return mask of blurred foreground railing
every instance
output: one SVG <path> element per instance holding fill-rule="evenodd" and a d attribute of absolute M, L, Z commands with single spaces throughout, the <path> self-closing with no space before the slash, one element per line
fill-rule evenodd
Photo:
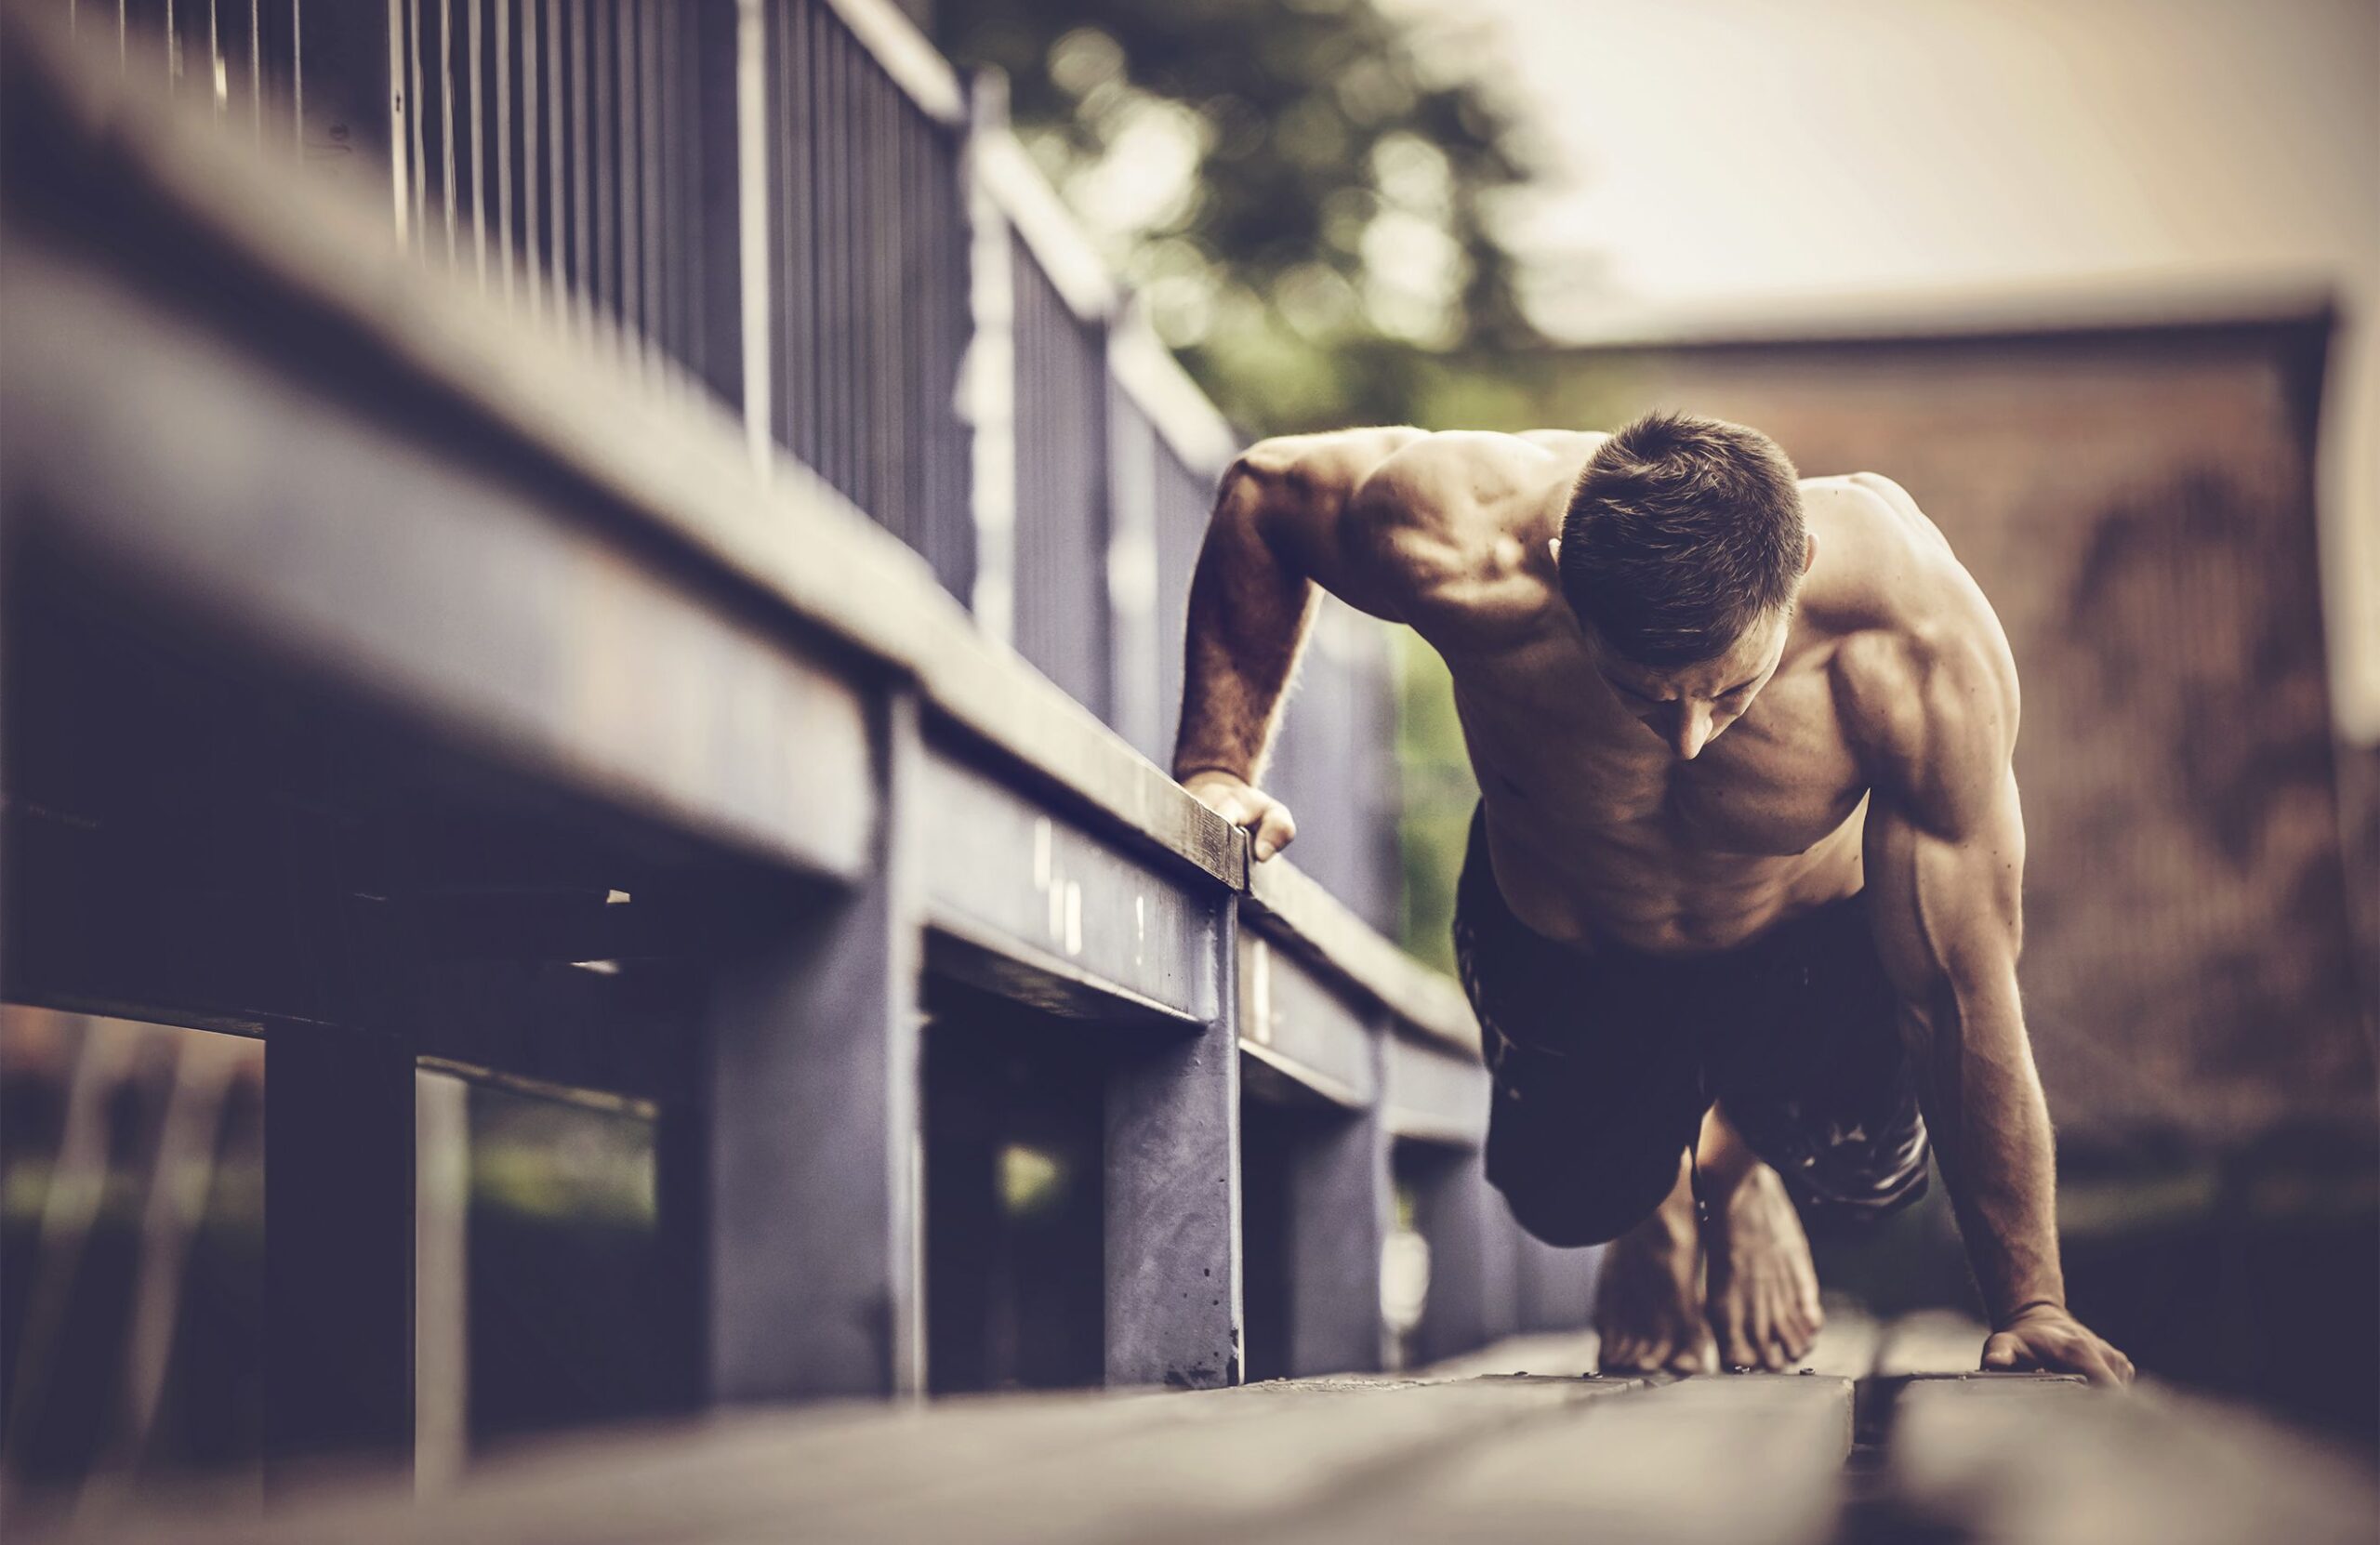
<path fill-rule="evenodd" d="M 267 1049 L 264 1375 L 271 1477 L 322 1455 L 406 1456 L 460 1432 L 471 1338 L 443 1315 L 467 1253 L 419 1071 L 588 1101 L 652 1126 L 655 1296 L 634 1338 L 669 1407 L 1076 1380 L 1194 1385 L 1358 1367 L 1584 1317 L 1586 1261 L 1526 1242 L 1479 1174 L 1487 1080 L 1459 991 L 1412 963 L 1316 876 L 1248 862 L 1244 841 L 1158 771 L 1186 570 L 1226 433 L 1125 310 L 1074 272 L 1011 142 L 976 129 L 971 252 L 995 244 L 1020 271 L 1006 316 L 1013 544 L 982 565 L 1048 676 L 999 645 L 950 592 L 947 559 L 891 541 L 845 491 L 947 495 L 945 427 L 896 413 L 940 334 L 878 330 L 897 290 L 853 269 L 810 291 L 867 390 L 821 376 L 811 434 L 882 453 L 806 471 L 785 446 L 754 462 L 749 399 L 656 388 L 652 348 L 596 350 L 463 260 L 421 262 L 235 137 L 191 136 L 188 114 L 20 13 L 6 37 L 0 434 L 5 434 L 5 997 L 262 1037 Z M 931 182 L 948 113 L 916 130 L 918 48 L 886 74 L 826 35 L 835 13 L 790 6 L 828 76 L 881 121 L 878 149 Z M 1429 1244 L 1430 1289 L 1413 1326 L 1383 1317 L 1381 1261 L 1399 1211 Z M 1365 646 L 1325 639 L 1307 696 L 1355 701 Z M 949 228 L 920 221 L 882 236 L 939 295 Z M 1308 715 L 1368 762 L 1385 758 L 1384 720 Z M 1288 772 L 1318 792 L 1309 832 L 1332 822 L 1323 743 Z M 1061 503 L 1099 561 L 1028 535 Z M 1062 687 L 1105 693 L 1130 744 Z M 1067 640 L 1108 663 L 1069 684 Z M 736 9 L 741 68 L 760 9 Z M 973 466 L 1001 465 L 978 422 Z"/>

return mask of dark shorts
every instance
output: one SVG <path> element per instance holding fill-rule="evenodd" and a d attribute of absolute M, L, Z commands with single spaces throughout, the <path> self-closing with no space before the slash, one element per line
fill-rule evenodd
<path fill-rule="evenodd" d="M 1732 950 L 1682 957 L 1651 956 L 1612 944 L 1572 946 L 1530 931 L 1507 907 L 1489 864 L 1483 811 L 1474 815 L 1457 901 L 1453 936 L 1463 984 L 1477 1015 L 1494 1087 L 1486 1169 L 1524 1226 L 1548 1243 L 1577 1246 L 1611 1238 L 1652 1213 L 1674 1184 L 1680 1159 L 1714 1100 L 1759 1156 L 1776 1168 L 1807 1215 L 1882 1215 L 1917 1199 L 1927 1185 L 1927 1140 L 1897 1026 L 1897 997 L 1874 949 L 1864 891 L 1793 918 Z"/>

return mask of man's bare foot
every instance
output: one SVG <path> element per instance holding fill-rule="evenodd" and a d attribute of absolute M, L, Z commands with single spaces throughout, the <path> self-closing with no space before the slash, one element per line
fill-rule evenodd
<path fill-rule="evenodd" d="M 1653 1215 L 1613 1241 L 1606 1248 L 1600 1271 L 1594 1320 L 1600 1338 L 1599 1368 L 1606 1374 L 1660 1372 L 1686 1374 L 1708 1371 L 1711 1341 L 1704 1313 L 1702 1274 L 1693 1198 L 1686 1169 L 1682 1161 L 1679 1184 Z"/>
<path fill-rule="evenodd" d="M 1708 1253 L 1706 1311 L 1723 1367 L 1781 1369 L 1806 1355 L 1822 1323 L 1818 1284 L 1810 1248 L 1791 1200 L 1774 1169 L 1754 1160 L 1727 1195 L 1712 1198 L 1704 1241 Z"/>

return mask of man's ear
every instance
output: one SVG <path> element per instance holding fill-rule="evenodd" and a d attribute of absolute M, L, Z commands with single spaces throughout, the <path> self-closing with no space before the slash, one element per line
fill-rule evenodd
<path fill-rule="evenodd" d="M 1557 535 L 1549 538 L 1548 550 L 1557 569 L 1559 565 L 1559 557 L 1561 547 L 1561 538 Z"/>
<path fill-rule="evenodd" d="M 1805 529 L 1805 555 L 1803 573 L 1806 574 L 1814 565 L 1818 548 L 1818 540 L 1815 533 Z"/>

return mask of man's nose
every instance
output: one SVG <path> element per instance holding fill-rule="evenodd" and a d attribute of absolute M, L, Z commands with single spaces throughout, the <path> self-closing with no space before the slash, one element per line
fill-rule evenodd
<path fill-rule="evenodd" d="M 1693 760 L 1711 738 L 1713 729 L 1712 705 L 1686 699 L 1678 705 L 1673 731 L 1673 746 L 1681 760 Z"/>

